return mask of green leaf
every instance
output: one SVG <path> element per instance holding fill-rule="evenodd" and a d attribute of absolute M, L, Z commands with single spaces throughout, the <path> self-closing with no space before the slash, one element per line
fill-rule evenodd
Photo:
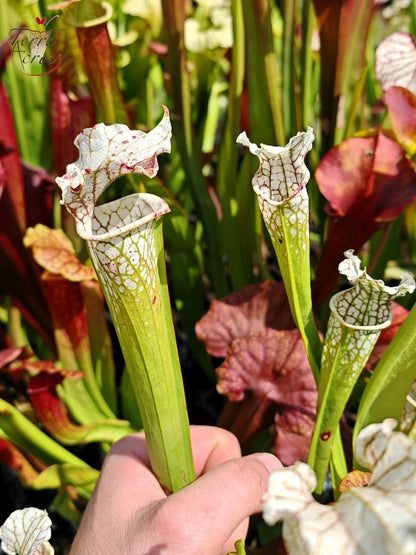
<path fill-rule="evenodd" d="M 228 555 L 246 555 L 246 552 L 243 540 L 239 539 L 241 540 L 237 540 L 234 545 L 236 551 L 234 552 L 229 552 Z"/>
<path fill-rule="evenodd" d="M 416 304 L 412 309 L 376 367 L 365 390 L 360 404 L 354 429 L 354 439 L 362 429 L 372 423 L 379 422 L 386 418 L 396 418 L 399 422 L 408 393 L 413 383 L 416 379 Z"/>
<path fill-rule="evenodd" d="M 48 464 L 61 463 L 71 463 L 89 468 L 87 464 L 44 433 L 34 424 L 15 408 L 4 400 L 0 399 L 0 431 L 3 431 L 3 436 L 21 449 L 32 454 Z"/>

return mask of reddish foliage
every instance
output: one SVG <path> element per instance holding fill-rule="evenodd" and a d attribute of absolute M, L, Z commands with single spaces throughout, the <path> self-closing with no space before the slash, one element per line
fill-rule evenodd
<path fill-rule="evenodd" d="M 30 226 L 41 223 L 49 226 L 53 226 L 53 209 L 55 185 L 54 181 L 51 175 L 42 168 L 23 163 L 22 166 L 25 188 L 26 210 L 26 225 Z"/>
<path fill-rule="evenodd" d="M 121 123 L 125 123 L 131 128 L 132 124 L 124 102 L 120 87 L 114 47 L 111 41 L 106 23 L 86 27 L 78 27 L 76 29 L 83 61 L 83 69 L 87 75 L 89 84 L 103 120 L 105 124 Z"/>
<path fill-rule="evenodd" d="M 74 423 L 71 419 L 65 405 L 59 397 L 56 390 L 58 384 L 62 383 L 63 379 L 72 377 L 74 379 L 83 378 L 83 372 L 63 371 L 56 369 L 53 373 L 49 367 L 46 371 L 41 371 L 30 380 L 27 390 L 32 404 L 47 430 L 55 437 L 63 439 L 67 437 L 73 438 L 77 436 L 82 437 L 85 433 L 85 428 Z"/>
<path fill-rule="evenodd" d="M 92 127 L 96 122 L 95 109 L 92 97 L 80 87 L 76 87 L 75 91 L 71 90 L 69 94 L 65 87 L 63 79 L 52 73 L 51 84 L 51 119 L 53 139 L 53 145 L 54 167 L 57 175 L 62 175 L 65 173 L 67 164 L 71 163 L 78 158 L 78 151 L 74 144 L 75 137 L 85 128 Z"/>
<path fill-rule="evenodd" d="M 309 413 L 306 406 L 304 410 L 286 410 L 281 414 L 277 414 L 274 419 L 277 435 L 273 449 L 283 464 L 288 466 L 293 464 L 299 460 L 306 462 L 308 457 L 311 439 L 315 424 L 315 407 L 310 407 Z"/>
<path fill-rule="evenodd" d="M 391 87 L 385 94 L 385 101 L 394 132 L 398 140 L 408 151 L 412 153 L 416 152 L 416 96 L 407 89 L 399 87 Z"/>
<path fill-rule="evenodd" d="M 58 351 L 65 349 L 65 353 L 60 351 L 60 358 L 66 361 L 69 366 L 76 368 L 80 365 L 76 362 L 82 360 L 82 355 L 90 352 L 89 344 L 86 305 L 80 284 L 69 281 L 58 276 L 50 274 L 44 275 L 45 293 L 50 309 L 54 329 L 60 335 L 58 345 Z M 68 362 L 69 358 L 73 358 L 73 362 L 69 365 Z"/>
<path fill-rule="evenodd" d="M 411 163 L 402 147 L 380 131 L 375 137 L 351 138 L 332 148 L 322 160 L 316 171 L 315 175 L 321 192 L 328 200 L 327 210 L 330 216 L 327 232 L 327 239 L 317 271 L 314 286 L 314 299 L 317 307 L 323 302 L 331 291 L 338 277 L 338 265 L 343 257 L 343 252 L 349 249 L 358 250 L 372 235 L 378 228 L 395 219 L 405 207 L 416 199 L 416 174 Z"/>
<path fill-rule="evenodd" d="M 284 286 L 281 282 L 266 281 L 262 283 L 247 286 L 218 300 L 213 301 L 208 311 L 196 325 L 195 329 L 197 337 L 204 343 L 208 353 L 214 356 L 224 358 L 233 340 L 242 337 L 247 337 L 259 331 L 263 331 L 267 328 L 280 329 L 292 329 L 296 327 L 291 315 Z"/>
<path fill-rule="evenodd" d="M 6 88 L 0 78 L 0 134 L 1 156 L 1 163 L 4 173 L 4 184 L 8 191 L 10 197 L 17 222 L 21 232 L 25 229 L 26 225 L 25 191 L 17 137 L 14 125 L 14 119 Z"/>
<path fill-rule="evenodd" d="M 229 400 L 218 423 L 231 430 L 239 439 L 244 449 L 249 446 L 256 434 L 274 421 L 277 429 L 275 451 L 285 464 L 291 464 L 295 461 L 306 457 L 313 428 L 317 393 L 303 342 L 292 318 L 283 283 L 267 281 L 262 283 L 247 286 L 211 304 L 209 311 L 196 325 L 197 336 L 205 343 L 208 353 L 226 359 L 217 370 L 218 381 L 217 388 L 220 393 L 226 395 Z"/>
<path fill-rule="evenodd" d="M 287 465 L 307 456 L 313 427 L 317 395 L 316 387 L 307 357 L 304 345 L 298 330 L 276 330 L 269 328 L 261 332 L 258 332 L 248 337 L 235 339 L 232 343 L 226 358 L 222 365 L 217 369 L 218 381 L 217 388 L 220 393 L 226 395 L 232 401 L 242 401 L 248 394 L 248 402 L 244 403 L 241 411 L 231 429 L 245 445 L 257 432 L 265 427 L 276 413 L 275 421 L 278 435 L 275 447 L 277 455 Z"/>
<path fill-rule="evenodd" d="M 29 171 L 30 179 L 24 180 L 14 123 L 13 115 L 5 87 L 0 80 L 0 258 L 0 288 L 8 293 L 12 298 L 14 303 L 30 323 L 44 338 L 47 342 L 51 343 L 50 337 L 51 333 L 47 307 L 40 286 L 38 273 L 29 254 L 23 247 L 22 236 L 26 227 L 27 219 L 26 213 L 33 213 L 32 207 L 29 202 L 33 203 L 38 208 L 40 197 L 37 193 L 40 189 L 33 189 L 35 184 L 33 177 L 41 170 Z M 53 208 L 49 201 L 49 209 Z M 47 173 L 42 171 L 42 176 Z"/>
<path fill-rule="evenodd" d="M 29 487 L 37 477 L 39 473 L 26 458 L 21 451 L 10 442 L 0 437 L 0 462 L 8 466 L 14 470 L 18 476 L 20 481 L 24 486 Z"/>
<path fill-rule="evenodd" d="M 33 355 L 26 347 L 10 347 L 0 351 L 0 370 L 1 370 L 12 363 L 19 360 L 23 360 Z"/>
<path fill-rule="evenodd" d="M 10 294 L 15 304 L 34 328 L 50 344 L 51 329 L 47 306 L 40 286 L 39 275 L 30 255 L 23 245 L 22 235 L 15 216 L 12 202 L 6 188 L 3 188 L 0 181 L 0 288 Z"/>

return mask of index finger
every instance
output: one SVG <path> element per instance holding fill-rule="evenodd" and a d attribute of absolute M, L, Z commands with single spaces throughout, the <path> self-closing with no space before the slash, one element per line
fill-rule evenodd
<path fill-rule="evenodd" d="M 127 503 L 136 510 L 152 501 L 163 499 L 166 495 L 151 470 L 149 457 L 143 433 L 128 435 L 114 444 L 106 457 L 94 495 L 94 501 L 99 502 L 98 498 L 105 499 L 106 505 L 110 502 L 116 506 Z M 241 453 L 238 441 L 234 435 L 224 429 L 208 426 L 191 426 L 190 430 L 196 478 L 222 463 L 240 457 Z M 115 478 L 117 485 L 115 489 L 114 485 Z"/>

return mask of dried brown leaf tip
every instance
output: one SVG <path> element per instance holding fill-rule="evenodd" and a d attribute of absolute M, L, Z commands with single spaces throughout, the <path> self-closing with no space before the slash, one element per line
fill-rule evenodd
<path fill-rule="evenodd" d="M 371 473 L 358 470 L 353 471 L 348 473 L 341 481 L 339 485 L 339 491 L 341 492 L 345 491 L 354 487 L 365 487 L 369 484 L 371 477 Z"/>

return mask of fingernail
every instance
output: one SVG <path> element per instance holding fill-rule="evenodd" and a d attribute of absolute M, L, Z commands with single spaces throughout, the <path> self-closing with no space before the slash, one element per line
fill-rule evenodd
<path fill-rule="evenodd" d="M 283 466 L 279 459 L 270 453 L 257 453 L 256 456 L 257 460 L 259 460 L 268 470 L 270 472 L 274 471 L 274 470 L 283 468 Z"/>

